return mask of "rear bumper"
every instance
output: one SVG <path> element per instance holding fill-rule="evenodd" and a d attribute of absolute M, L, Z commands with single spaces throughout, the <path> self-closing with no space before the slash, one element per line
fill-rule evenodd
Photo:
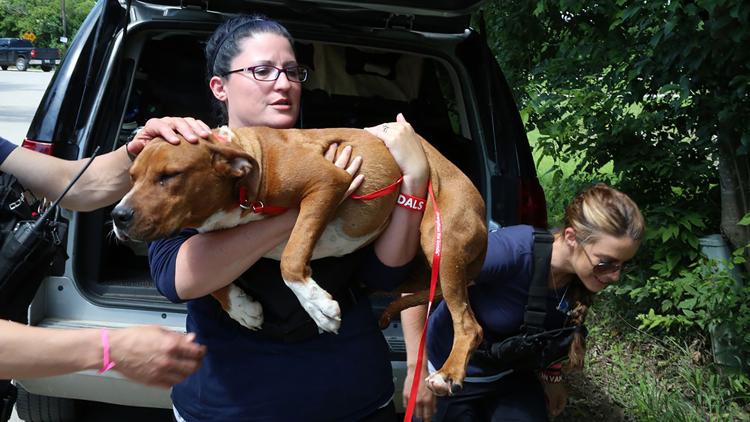
<path fill-rule="evenodd" d="M 148 387 L 128 380 L 118 373 L 111 371 L 100 376 L 94 371 L 85 371 L 74 374 L 52 377 L 24 380 L 16 380 L 16 383 L 32 394 L 55 397 L 103 402 L 120 405 L 159 408 L 171 408 L 170 389 L 166 389 L 154 387 Z"/>
<path fill-rule="evenodd" d="M 60 59 L 32 59 L 27 62 L 31 65 L 59 65 L 60 63 Z"/>

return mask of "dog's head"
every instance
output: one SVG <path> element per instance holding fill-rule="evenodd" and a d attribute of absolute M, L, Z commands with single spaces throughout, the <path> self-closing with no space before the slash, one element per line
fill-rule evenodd
<path fill-rule="evenodd" d="M 115 235 L 121 240 L 128 239 L 148 241 L 168 236 L 184 228 L 200 228 L 210 217 L 222 212 L 231 212 L 238 207 L 238 191 L 240 186 L 245 186 L 248 200 L 256 199 L 260 182 L 260 170 L 256 160 L 234 143 L 223 142 L 212 136 L 194 145 L 182 139 L 179 145 L 173 145 L 160 138 L 153 139 L 137 157 L 130 169 L 130 174 L 133 186 L 112 212 Z"/>

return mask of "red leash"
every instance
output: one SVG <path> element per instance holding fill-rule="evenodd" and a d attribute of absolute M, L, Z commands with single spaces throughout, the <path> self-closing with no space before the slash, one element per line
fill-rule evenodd
<path fill-rule="evenodd" d="M 247 188 L 242 185 L 239 189 L 239 205 L 242 209 L 251 210 L 255 213 L 264 213 L 275 214 L 282 213 L 289 209 L 285 207 L 267 206 L 261 201 L 247 201 Z M 350 195 L 350 199 L 363 200 L 372 200 L 383 196 L 396 190 L 402 182 L 403 176 L 392 184 L 371 193 L 360 195 Z"/>
<path fill-rule="evenodd" d="M 402 175 L 399 179 L 390 185 L 368 194 L 358 195 L 350 195 L 350 199 L 363 200 L 369 200 L 378 198 L 394 191 L 402 182 L 403 177 Z"/>
<path fill-rule="evenodd" d="M 427 312 L 419 345 L 419 350 L 416 365 L 415 373 L 410 390 L 410 395 L 404 418 L 404 422 L 411 422 L 416 402 L 417 394 L 420 383 L 421 373 L 426 337 L 426 333 L 428 326 L 429 317 L 435 294 L 439 270 L 441 252 L 442 230 L 442 220 L 434 194 L 431 181 L 428 186 L 429 194 L 432 201 L 435 217 L 435 246 L 433 256 L 429 298 L 427 306 Z"/>

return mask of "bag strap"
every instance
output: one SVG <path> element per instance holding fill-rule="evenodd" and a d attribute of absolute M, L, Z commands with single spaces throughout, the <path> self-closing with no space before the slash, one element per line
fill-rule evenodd
<path fill-rule="evenodd" d="M 12 384 L 10 380 L 0 380 L 0 422 L 6 422 L 10 420 L 17 396 L 17 392 L 16 387 Z"/>
<path fill-rule="evenodd" d="M 545 331 L 544 324 L 546 316 L 549 273 L 550 270 L 552 246 L 554 238 L 547 230 L 534 228 L 533 239 L 534 244 L 533 255 L 534 265 L 532 279 L 530 284 L 527 303 L 524 318 L 524 323 L 520 330 L 528 334 L 535 334 Z"/>

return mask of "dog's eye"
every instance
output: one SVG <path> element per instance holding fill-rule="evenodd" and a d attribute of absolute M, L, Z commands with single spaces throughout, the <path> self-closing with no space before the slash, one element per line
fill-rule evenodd
<path fill-rule="evenodd" d="M 162 186 L 168 181 L 179 175 L 181 173 L 163 173 L 159 175 L 158 179 L 158 183 Z"/>

